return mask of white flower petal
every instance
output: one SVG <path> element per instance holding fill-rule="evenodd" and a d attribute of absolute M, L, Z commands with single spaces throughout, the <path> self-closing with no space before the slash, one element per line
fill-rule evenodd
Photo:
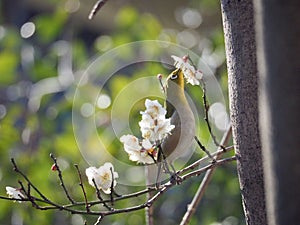
<path fill-rule="evenodd" d="M 183 69 L 185 64 L 187 63 L 181 58 L 174 55 L 171 56 L 171 57 L 174 61 L 174 65 L 176 68 Z"/>
<path fill-rule="evenodd" d="M 88 168 L 87 168 L 85 172 L 86 172 L 86 176 L 88 177 L 88 181 L 91 186 L 94 186 L 93 179 L 94 179 L 97 186 L 98 188 L 97 179 L 97 178 L 99 175 L 96 167 L 90 167 Z"/>
<path fill-rule="evenodd" d="M 89 184 L 94 187 L 94 185 L 93 180 L 94 180 L 98 189 L 101 189 L 105 192 L 103 193 L 109 194 L 111 190 L 110 189 L 113 181 L 115 187 L 116 183 L 115 179 L 118 178 L 118 173 L 114 171 L 114 168 L 112 164 L 110 163 L 105 163 L 104 165 L 99 167 L 98 169 L 94 167 L 90 167 L 86 169 L 86 174 L 88 178 Z M 113 177 L 112 178 L 112 173 L 115 176 Z M 114 181 L 113 179 L 114 177 Z"/>
<path fill-rule="evenodd" d="M 19 189 L 14 188 L 9 186 L 6 186 L 6 191 L 9 197 L 11 198 L 20 199 L 25 198 L 24 196 Z M 20 203 L 23 201 L 19 201 Z"/>
<path fill-rule="evenodd" d="M 151 149 L 153 146 L 150 141 L 149 139 L 143 139 L 142 144 L 143 148 L 147 149 Z"/>
<path fill-rule="evenodd" d="M 132 152 L 133 151 L 137 151 L 141 149 L 141 146 L 140 146 L 138 138 L 132 135 L 123 135 L 120 139 L 120 140 L 124 145 L 124 150 L 128 153 Z"/>
<path fill-rule="evenodd" d="M 143 115 L 147 114 L 154 119 L 158 117 L 163 116 L 166 114 L 166 109 L 162 107 L 162 105 L 156 100 L 151 101 L 153 100 L 146 99 L 145 102 L 146 111 L 140 113 Z"/>
<path fill-rule="evenodd" d="M 189 63 L 186 59 L 186 61 L 183 59 L 176 56 L 170 56 L 173 58 L 174 62 L 174 66 L 181 69 L 187 81 L 187 83 L 189 83 L 193 85 L 200 85 L 200 84 L 199 80 L 202 79 L 203 74 L 199 71 L 196 71 L 196 70 L 193 65 L 189 64 Z"/>

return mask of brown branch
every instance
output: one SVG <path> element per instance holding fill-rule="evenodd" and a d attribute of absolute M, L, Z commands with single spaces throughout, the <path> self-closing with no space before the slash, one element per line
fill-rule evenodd
<path fill-rule="evenodd" d="M 21 175 L 26 181 L 29 187 L 30 185 L 39 195 L 42 199 L 39 199 L 30 195 L 30 198 L 28 199 L 21 199 L 9 198 L 10 200 L 27 201 L 37 201 L 42 202 L 48 204 L 52 206 L 52 209 L 66 210 L 67 211 L 73 212 L 73 210 L 65 208 L 62 206 L 53 202 L 46 197 L 46 196 L 42 194 L 39 190 L 30 180 L 17 166 L 17 165 L 13 158 L 11 158 L 11 163 L 12 161 L 14 171 Z M 45 208 L 37 205 L 38 209 L 43 210 Z M 21 186 L 23 190 L 25 190 L 24 186 L 22 184 Z M 26 194 L 28 192 L 24 191 L 25 193 Z M 3 196 L 2 199 L 4 199 Z"/>
<path fill-rule="evenodd" d="M 215 160 L 208 150 L 206 149 L 204 145 L 202 145 L 200 141 L 196 135 L 194 138 L 201 149 L 201 150 L 205 152 L 210 159 L 212 159 L 212 162 L 215 162 Z"/>
<path fill-rule="evenodd" d="M 131 212 L 151 207 L 156 200 L 164 193 L 172 187 L 178 183 L 170 181 L 163 185 L 153 197 L 149 199 L 144 203 L 134 206 L 121 209 L 115 209 L 107 211 L 91 211 L 89 207 L 91 204 L 87 202 L 86 196 L 85 199 L 85 204 L 88 209 L 84 210 L 77 210 L 71 209 L 65 206 L 58 205 L 50 201 L 46 201 L 43 199 L 37 199 L 33 197 L 30 199 L 24 199 L 24 201 L 30 201 L 34 203 L 34 208 L 41 210 L 45 210 L 50 209 L 50 207 L 43 207 L 38 205 L 35 201 L 40 201 L 52 205 L 51 209 L 55 209 L 62 210 L 69 212 L 73 214 L 91 215 L 95 215 L 99 216 L 95 224 L 99 224 L 104 217 L 110 215 Z M 187 174 L 183 176 L 181 180 L 184 181 L 191 177 L 198 176 L 204 172 L 215 167 L 231 161 L 235 160 L 235 156 L 230 158 L 228 158 L 216 161 L 215 163 L 208 165 L 200 169 Z M 153 191 L 153 189 L 142 190 L 142 191 L 117 198 L 115 200 L 119 199 L 123 199 L 136 196 Z M 82 180 L 80 172 L 77 165 L 75 165 L 79 176 L 82 189 L 85 196 L 85 191 L 82 184 Z M 11 198 L 7 198 L 0 196 L 1 199 L 12 200 Z M 21 190 L 25 190 L 23 186 Z M 80 205 L 76 203 L 72 205 Z M 29 179 L 25 176 L 30 183 Z M 25 193 L 29 193 L 26 190 Z M 102 203 L 106 201 L 102 201 Z M 15 199 L 18 200 L 20 199 Z M 110 200 L 105 200 L 108 201 Z"/>
<path fill-rule="evenodd" d="M 148 188 L 137 192 L 126 195 L 123 195 L 119 197 L 115 198 L 114 199 L 115 203 L 117 201 L 123 200 L 134 197 L 139 197 L 137 196 L 143 195 L 147 193 L 152 192 L 156 190 L 155 188 Z M 98 204 L 109 202 L 111 200 L 104 200 L 102 201 L 91 201 L 89 204 L 92 206 Z"/>
<path fill-rule="evenodd" d="M 233 156 L 231 157 L 215 161 L 217 162 L 215 163 L 213 163 L 199 169 L 182 176 L 182 181 L 183 181 L 189 178 L 196 176 L 198 176 L 204 172 L 223 164 L 227 163 L 228 162 L 234 161 L 236 160 L 236 156 Z"/>
<path fill-rule="evenodd" d="M 80 182 L 81 187 L 84 195 L 84 202 L 73 203 L 68 205 L 59 205 L 51 201 L 47 198 L 34 186 L 26 175 L 20 171 L 12 159 L 15 171 L 22 175 L 28 184 L 28 188 L 27 192 L 21 184 L 22 188 L 28 199 L 18 199 L 8 198 L 0 196 L 1 199 L 10 200 L 30 201 L 34 207 L 40 210 L 47 210 L 54 209 L 63 210 L 74 214 L 91 215 L 95 215 L 99 216 L 97 222 L 94 224 L 99 224 L 103 217 L 110 215 L 130 212 L 135 211 L 142 209 L 151 207 L 156 200 L 164 193 L 169 189 L 178 184 L 172 180 L 162 185 L 160 189 L 149 199 L 145 202 L 141 204 L 130 207 L 118 209 L 112 209 L 108 207 L 108 211 L 94 211 L 90 210 L 90 206 L 98 204 L 104 204 L 111 201 L 111 199 L 107 200 L 100 199 L 100 201 L 94 201 L 88 202 L 86 197 L 86 193 L 84 189 L 81 174 L 79 170 L 78 165 L 75 166 L 77 170 Z M 181 180 L 184 181 L 191 177 L 198 176 L 204 172 L 217 166 L 231 161 L 235 160 L 235 157 L 219 160 L 212 164 L 210 164 L 195 171 L 183 175 Z M 144 194 L 149 193 L 155 190 L 154 188 L 148 188 L 140 191 L 119 197 L 114 198 L 113 201 L 118 201 L 139 196 Z M 42 199 L 34 197 L 30 193 L 30 185 L 42 198 Z M 71 209 L 71 207 L 81 206 L 85 205 L 86 210 Z M 177 172 L 177 174 L 191 170 L 191 166 L 183 170 Z M 41 206 L 36 203 L 41 202 L 51 206 Z M 216 151 L 218 152 L 211 154 L 213 155 L 217 154 L 221 151 Z M 208 157 L 205 158 L 208 159 Z"/>
<path fill-rule="evenodd" d="M 118 201 L 124 200 L 130 198 L 137 197 L 156 190 L 155 188 L 148 188 L 134 193 L 132 193 L 118 197 L 114 199 L 115 202 Z M 60 207 L 64 209 L 81 206 L 86 205 L 86 202 L 78 202 L 73 204 L 61 205 Z M 88 202 L 89 206 L 91 206 L 110 202 L 110 200 L 105 200 L 101 201 L 97 200 L 98 201 L 92 201 Z M 13 198 L 2 196 L 0 196 L 0 199 L 9 200 L 29 201 L 31 201 L 28 199 L 23 199 Z M 49 210 L 58 209 L 58 207 L 54 205 L 55 206 L 48 206 L 40 207 L 41 210 Z M 39 202 L 48 203 L 42 199 L 40 199 L 36 197 L 34 197 L 34 200 Z"/>
<path fill-rule="evenodd" d="M 101 215 L 100 215 L 97 220 L 94 224 L 95 225 L 99 225 L 103 218 Z"/>
<path fill-rule="evenodd" d="M 207 186 L 211 179 L 212 175 L 214 171 L 214 167 L 207 171 L 195 195 L 191 203 L 189 205 L 188 203 L 188 208 L 184 216 L 183 217 L 181 222 L 180 225 L 187 225 L 192 217 L 203 196 Z M 230 126 L 225 133 L 221 141 L 221 146 L 226 145 L 230 138 L 232 130 Z M 219 160 L 218 159 L 224 151 L 222 150 L 220 151 L 216 151 L 218 152 L 215 157 L 215 160 Z"/>
<path fill-rule="evenodd" d="M 114 190 L 114 176 L 112 168 L 110 167 L 111 176 L 112 176 L 111 188 L 110 197 L 110 201 L 112 205 L 114 204 L 114 200 L 113 196 Z"/>
<path fill-rule="evenodd" d="M 55 158 L 54 154 L 50 153 L 50 157 L 51 157 L 54 163 L 56 170 L 57 171 L 60 182 L 60 184 L 62 187 L 67 197 L 72 204 L 76 203 L 75 202 L 71 197 L 65 185 L 63 180 L 62 173 L 58 164 L 57 161 L 56 156 Z"/>
<path fill-rule="evenodd" d="M 178 176 L 179 175 L 191 170 L 193 170 L 197 167 L 199 167 L 199 165 L 205 162 L 211 158 L 207 156 L 204 157 L 198 160 L 193 163 L 182 169 L 177 171 Z M 219 150 L 213 153 L 211 153 L 211 156 L 214 157 L 217 155 L 224 153 L 224 151 L 223 150 Z M 226 152 L 228 152 L 234 149 L 233 146 L 228 146 L 230 147 L 226 147 Z"/>
<path fill-rule="evenodd" d="M 172 187 L 176 185 L 177 184 L 170 181 L 169 181 L 161 187 L 158 191 L 153 197 L 143 204 L 123 209 L 116 209 L 113 211 L 102 212 L 103 217 L 104 216 L 112 214 L 126 213 L 127 212 L 136 211 L 142 209 L 146 207 L 150 207 L 162 194 Z M 204 167 L 200 169 L 190 173 L 183 176 L 182 177 L 182 181 L 184 181 L 192 177 L 197 176 L 208 170 L 232 161 L 233 161 L 237 160 L 235 156 L 231 157 L 220 160 L 217 160 L 216 163 L 211 164 Z"/>
<path fill-rule="evenodd" d="M 89 17 L 88 15 L 88 19 L 91 19 L 89 20 L 93 19 L 93 18 L 97 12 L 101 9 L 108 0 L 98 0 L 94 5 L 91 11 L 90 12 Z"/>
<path fill-rule="evenodd" d="M 26 191 L 25 187 L 24 187 L 22 182 L 20 181 L 18 181 L 19 185 L 20 183 L 21 189 L 25 195 L 26 197 L 27 195 L 27 199 L 31 202 L 33 207 L 38 209 L 39 207 L 34 200 L 34 199 L 30 194 L 30 184 L 28 184 L 28 190 Z M 19 196 L 19 197 L 23 199 L 23 197 Z"/>
<path fill-rule="evenodd" d="M 27 202 L 31 200 L 23 198 L 22 199 L 9 197 L 4 196 L 0 196 L 0 199 L 12 201 L 20 201 L 24 202 L 22 201 Z"/>
<path fill-rule="evenodd" d="M 52 203 L 49 199 L 38 190 L 29 179 L 23 172 L 18 169 L 17 165 L 14 160 L 15 159 L 11 158 L 11 162 L 13 165 L 13 170 L 22 176 L 26 181 L 40 196 L 44 201 L 50 204 Z"/>
<path fill-rule="evenodd" d="M 212 137 L 214 143 L 217 147 L 221 147 L 221 148 L 224 152 L 226 151 L 225 147 L 218 142 L 215 135 L 213 134 L 211 126 L 209 120 L 208 112 L 210 107 L 206 96 L 206 89 L 205 82 L 201 80 L 201 85 L 203 92 L 203 97 L 202 95 L 205 114 L 205 116 L 204 118 L 211 137 Z"/>
<path fill-rule="evenodd" d="M 104 206 L 109 210 L 113 210 L 113 208 L 109 207 L 106 203 L 105 201 L 104 203 L 103 197 L 102 199 L 100 191 L 94 179 L 93 177 L 92 181 L 96 190 L 97 198 L 102 202 L 103 206 Z"/>
<path fill-rule="evenodd" d="M 77 164 L 74 165 L 77 171 L 80 183 L 79 184 L 83 193 L 85 204 L 86 212 L 90 212 L 89 205 L 87 199 L 86 193 L 83 185 L 81 173 Z"/>

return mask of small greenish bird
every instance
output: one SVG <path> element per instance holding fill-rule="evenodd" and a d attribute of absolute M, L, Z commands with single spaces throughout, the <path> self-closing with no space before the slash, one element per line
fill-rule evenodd
<path fill-rule="evenodd" d="M 158 153 L 158 176 L 159 178 L 161 167 L 161 162 L 165 159 L 171 165 L 172 161 L 184 154 L 191 146 L 194 140 L 195 134 L 195 120 L 194 115 L 186 98 L 184 91 L 184 75 L 181 69 L 176 69 L 168 76 L 164 85 L 164 89 L 166 93 L 166 98 L 165 105 L 167 112 L 166 118 L 171 118 L 171 124 L 176 126 L 167 137 L 163 141 L 161 145 L 161 152 Z"/>

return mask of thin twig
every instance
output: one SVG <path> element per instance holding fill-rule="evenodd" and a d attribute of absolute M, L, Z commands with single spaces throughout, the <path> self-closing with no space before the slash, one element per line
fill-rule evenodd
<path fill-rule="evenodd" d="M 182 169 L 177 171 L 177 175 L 178 173 L 179 175 L 191 170 L 193 170 L 197 167 L 199 167 L 199 165 L 205 162 L 210 159 L 208 156 L 206 156 L 202 158 L 189 165 Z M 210 154 L 212 155 L 210 156 L 215 157 L 217 155 L 224 153 L 224 151 L 223 150 L 219 150 Z M 225 148 L 226 150 L 226 152 L 228 152 L 232 150 L 233 150 L 233 146 L 230 146 Z"/>
<path fill-rule="evenodd" d="M 213 169 L 211 168 L 216 168 L 214 167 L 219 166 L 228 162 L 234 161 L 236 160 L 236 156 L 231 156 L 233 157 L 230 157 L 222 159 L 216 161 L 217 165 L 214 165 L 215 163 L 210 164 L 197 170 L 191 172 L 182 176 L 182 181 L 183 181 L 191 177 L 198 176 L 204 172 Z"/>
<path fill-rule="evenodd" d="M 194 137 L 197 143 L 202 150 L 203 151 L 207 154 L 207 156 L 213 161 L 211 162 L 215 162 L 215 160 L 210 153 L 205 147 L 206 146 L 202 145 L 200 141 L 197 137 L 196 135 L 195 137 Z"/>
<path fill-rule="evenodd" d="M 193 199 L 189 205 L 188 203 L 188 208 L 184 216 L 183 217 L 181 222 L 180 225 L 187 225 L 192 217 L 203 196 L 207 186 L 211 179 L 214 169 L 214 167 L 207 171 L 195 195 Z M 232 129 L 231 130 L 231 125 L 225 133 L 221 141 L 221 146 L 226 145 L 230 138 Z M 216 152 L 220 152 L 215 156 L 215 160 L 219 160 L 218 159 L 224 151 L 223 150 L 219 151 Z"/>
<path fill-rule="evenodd" d="M 214 144 L 218 147 L 219 147 L 225 152 L 226 150 L 224 146 L 219 144 L 217 140 L 215 135 L 213 134 L 211 126 L 209 120 L 208 112 L 209 110 L 209 106 L 210 108 L 206 95 L 206 88 L 204 80 L 203 82 L 202 80 L 201 84 L 203 92 L 203 97 L 202 95 L 203 101 L 205 114 L 205 118 L 204 118 L 206 122 L 209 132 L 213 140 Z"/>
<path fill-rule="evenodd" d="M 86 212 L 90 212 L 89 206 L 85 190 L 83 185 L 81 173 L 77 164 L 74 165 L 77 171 L 80 183 L 79 184 L 81 187 L 84 197 Z"/>
<path fill-rule="evenodd" d="M 91 11 L 90 12 L 89 17 L 88 15 L 88 19 L 91 19 L 89 20 L 93 19 L 93 18 L 97 12 L 101 9 L 108 0 L 98 0 L 94 5 Z"/>
<path fill-rule="evenodd" d="M 125 195 L 119 196 L 121 197 L 114 198 L 115 203 L 117 201 L 123 200 L 134 197 L 139 197 L 137 196 L 143 195 L 149 192 L 152 192 L 156 190 L 155 188 L 148 188 L 137 192 Z M 101 201 L 92 201 L 89 203 L 91 206 L 103 203 L 106 203 L 110 201 L 111 200 L 105 200 Z"/>
<path fill-rule="evenodd" d="M 135 211 L 143 209 L 147 207 L 151 207 L 154 202 L 164 193 L 172 187 L 176 185 L 176 184 L 170 181 L 169 181 L 161 187 L 155 195 L 150 199 L 146 202 L 140 205 L 135 206 L 122 209 L 116 209 L 113 211 L 107 211 L 101 212 L 101 213 L 103 217 L 108 215 L 124 213 Z M 198 170 L 194 174 L 193 172 L 186 175 L 182 176 L 182 181 L 184 181 L 190 178 L 191 177 L 198 176 L 204 172 L 210 169 L 224 164 L 232 161 L 236 160 L 235 156 L 231 157 L 216 161 L 216 163 L 210 164 Z"/>
<path fill-rule="evenodd" d="M 114 176 L 113 172 L 112 167 L 110 167 L 111 176 L 112 176 L 111 188 L 110 197 L 111 203 L 113 206 L 114 202 L 113 194 L 114 192 Z"/>
<path fill-rule="evenodd" d="M 100 191 L 96 183 L 94 178 L 93 177 L 92 181 L 96 190 L 97 198 L 102 202 L 103 206 L 104 206 L 109 210 L 113 210 L 113 208 L 107 205 L 105 201 L 104 203 L 103 197 L 102 199 Z"/>
<path fill-rule="evenodd" d="M 154 225 L 153 210 L 154 212 L 153 206 L 149 207 L 146 207 L 145 210 L 145 224 L 148 225 Z M 152 182 L 150 178 L 150 173 L 151 169 L 149 168 L 152 166 L 145 166 L 145 170 L 146 186 L 152 185 L 151 184 Z M 151 192 L 149 191 L 146 196 L 146 201 L 153 197 L 153 192 Z M 158 182 L 157 180 L 156 182 Z"/>
<path fill-rule="evenodd" d="M 40 208 L 38 204 L 34 201 L 34 199 L 30 194 L 30 184 L 28 184 L 28 190 L 26 191 L 24 187 L 22 182 L 20 181 L 19 180 L 20 187 L 21 185 L 21 190 L 23 191 L 27 198 L 32 204 L 33 207 L 37 209 L 38 209 Z"/>
<path fill-rule="evenodd" d="M 61 185 L 66 195 L 66 196 L 73 205 L 75 202 L 71 197 L 65 185 L 63 180 L 62 173 L 59 166 L 57 162 L 57 160 L 53 153 L 51 153 L 50 156 L 51 157 L 53 161 L 57 172 L 58 172 L 58 176 L 60 181 L 60 185 Z"/>
<path fill-rule="evenodd" d="M 155 200 L 156 200 L 165 192 L 173 186 L 177 185 L 176 184 L 170 181 L 169 182 L 163 185 L 153 197 L 144 203 L 142 204 L 131 207 L 121 209 L 117 209 L 105 211 L 76 210 L 67 208 L 67 207 L 50 202 L 46 201 L 43 199 L 39 199 L 39 201 L 52 205 L 56 206 L 56 209 L 63 210 L 70 212 L 73 214 L 92 215 L 97 215 L 103 217 L 108 215 L 124 213 L 140 210 L 146 208 L 151 207 Z M 183 181 L 188 179 L 189 178 L 194 176 L 198 176 L 204 172 L 210 169 L 223 164 L 230 161 L 235 160 L 235 157 L 219 160 L 216 163 L 208 165 L 198 170 L 185 175 L 182 178 Z M 49 209 L 51 208 L 47 208 L 39 206 L 39 208 L 37 209 L 44 210 Z M 146 193 L 150 191 L 152 191 L 152 189 L 151 190 L 143 191 L 138 192 L 140 193 Z M 89 205 L 89 204 L 86 199 L 85 205 Z M 3 197 L 2 197 L 2 199 L 8 199 Z M 53 206 L 51 209 L 55 209 Z M 81 177 L 80 172 L 79 172 L 79 177 L 80 175 Z M 78 168 L 77 171 L 79 171 L 80 170 Z M 81 178 L 81 182 L 82 184 L 82 180 Z M 134 196 L 133 194 L 132 197 Z M 20 199 L 15 199 L 18 200 Z"/>
<path fill-rule="evenodd" d="M 134 193 L 126 194 L 128 195 L 123 195 L 114 199 L 115 203 L 117 201 L 125 200 L 131 198 L 137 197 L 145 194 L 151 192 L 153 192 L 157 189 L 153 188 L 148 188 Z M 86 205 L 86 202 L 76 202 L 78 203 L 62 205 L 60 207 L 65 209 L 70 208 Z M 109 203 L 111 201 L 109 200 L 105 200 L 101 201 L 97 200 L 98 201 L 92 201 L 88 202 L 89 206 L 92 206 L 105 203 Z M 41 207 L 42 210 L 51 210 L 59 208 L 56 206 L 44 206 L 46 207 Z M 12 198 L 3 196 L 0 196 L 0 199 L 11 200 L 20 200 L 18 199 Z M 39 202 L 48 203 L 41 199 L 34 197 L 34 200 Z M 29 199 L 23 199 L 20 201 L 29 201 Z"/>
<path fill-rule="evenodd" d="M 0 199 L 12 201 L 19 201 L 26 202 L 31 201 L 29 199 L 25 198 L 22 199 L 9 197 L 4 196 L 0 196 Z"/>
<path fill-rule="evenodd" d="M 11 163 L 12 161 L 14 171 L 20 174 L 27 182 L 40 196 L 44 201 L 51 204 L 52 202 L 44 195 L 38 190 L 39 189 L 35 187 L 29 179 L 23 172 L 19 170 L 13 158 L 11 158 Z"/>
<path fill-rule="evenodd" d="M 184 181 L 192 177 L 201 175 L 204 172 L 211 169 L 229 162 L 237 160 L 236 159 L 236 157 L 234 155 L 233 157 L 227 158 L 220 160 L 218 160 L 214 163 L 208 165 L 193 172 L 187 174 L 181 177 L 182 181 Z M 150 207 L 153 203 L 155 201 L 165 192 L 173 186 L 176 185 L 170 181 L 168 182 L 162 186 L 162 188 L 158 190 L 158 193 L 157 193 L 149 200 L 145 203 L 145 207 Z"/>
<path fill-rule="evenodd" d="M 30 197 L 31 195 L 31 191 L 30 184 L 27 183 L 27 192 Z"/>
<path fill-rule="evenodd" d="M 95 225 L 99 225 L 103 218 L 101 215 L 97 218 L 97 221 L 93 224 Z"/>

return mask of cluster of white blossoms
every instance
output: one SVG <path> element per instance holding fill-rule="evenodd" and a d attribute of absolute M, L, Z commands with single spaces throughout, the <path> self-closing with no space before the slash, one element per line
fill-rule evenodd
<path fill-rule="evenodd" d="M 166 136 L 170 134 L 171 130 L 174 129 L 175 126 L 171 124 L 170 118 L 166 119 L 166 113 L 167 113 L 166 109 L 162 107 L 160 103 L 156 100 L 150 101 L 152 100 L 146 99 L 145 103 L 146 109 L 145 111 L 141 112 L 142 116 L 142 120 L 138 123 L 141 129 L 142 135 L 143 138 L 148 139 L 153 143 L 163 140 Z"/>
<path fill-rule="evenodd" d="M 157 147 L 168 134 L 173 130 L 175 126 L 171 124 L 170 118 L 166 119 L 166 110 L 157 100 L 153 100 L 146 99 L 145 104 L 146 110 L 141 112 L 142 119 L 139 124 L 143 139 L 139 140 L 138 138 L 133 135 L 124 135 L 119 139 L 124 145 L 124 150 L 128 153 L 130 161 L 136 161 L 137 163 L 150 164 L 154 163 L 157 158 Z"/>
<path fill-rule="evenodd" d="M 188 62 L 189 58 L 188 56 L 185 56 L 181 58 L 173 55 L 171 57 L 173 58 L 174 62 L 174 66 L 182 70 L 187 82 L 193 85 L 200 85 L 199 79 L 200 80 L 201 80 L 203 76 L 203 74 L 200 70 L 196 70 L 195 67 Z"/>
<path fill-rule="evenodd" d="M 86 176 L 88 177 L 88 181 L 91 186 L 95 187 L 95 183 L 98 189 L 103 191 L 104 193 L 109 194 L 111 193 L 112 181 L 113 183 L 113 188 L 117 183 L 115 179 L 118 178 L 118 173 L 114 171 L 114 168 L 112 164 L 107 162 L 102 166 L 101 166 L 98 168 L 94 167 L 90 167 L 86 169 Z"/>
<path fill-rule="evenodd" d="M 21 193 L 20 189 L 8 186 L 6 187 L 6 191 L 8 195 L 10 198 L 19 199 L 25 198 L 23 194 Z M 23 201 L 19 201 L 20 203 Z"/>

